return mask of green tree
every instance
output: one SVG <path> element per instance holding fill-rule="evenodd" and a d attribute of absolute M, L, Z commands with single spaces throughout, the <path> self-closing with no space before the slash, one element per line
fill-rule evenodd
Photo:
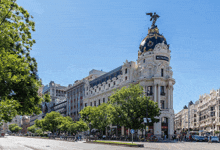
<path fill-rule="evenodd" d="M 19 131 L 23 129 L 16 124 L 10 124 L 9 126 L 9 130 L 13 133 L 17 133 Z"/>
<path fill-rule="evenodd" d="M 68 130 L 69 126 L 71 123 L 72 122 L 73 122 L 71 118 L 72 117 L 67 116 L 65 117 L 61 117 L 58 127 L 58 130 L 59 128 L 61 132 L 62 131 L 66 133 Z"/>
<path fill-rule="evenodd" d="M 37 135 L 39 135 L 43 133 L 42 129 L 37 129 L 36 131 Z"/>
<path fill-rule="evenodd" d="M 106 127 L 110 125 L 112 123 L 113 115 L 114 115 L 113 112 L 115 110 L 113 106 L 110 104 L 103 103 L 97 107 L 93 107 L 89 106 L 84 108 L 84 109 L 80 111 L 81 118 L 88 124 L 90 123 L 91 125 L 91 129 L 93 128 L 98 129 L 103 133 L 102 131 L 104 131 Z"/>
<path fill-rule="evenodd" d="M 94 118 L 96 109 L 96 107 L 93 107 L 90 106 L 86 107 L 82 110 L 79 112 L 82 119 L 82 120 L 86 122 L 88 126 L 90 123 L 91 126 L 90 131 L 91 133 L 91 129 L 96 127 L 95 124 Z"/>
<path fill-rule="evenodd" d="M 36 125 L 47 131 L 49 131 L 53 133 L 53 134 L 57 131 L 58 127 L 63 119 L 63 116 L 58 112 L 53 111 L 51 112 L 46 114 L 45 118 L 39 121 L 40 120 L 36 121 Z"/>
<path fill-rule="evenodd" d="M 76 123 L 74 122 L 70 122 L 68 125 L 68 129 L 67 129 L 70 134 L 74 134 L 73 133 L 77 134 L 77 132 L 78 128 L 76 127 L 78 127 Z"/>
<path fill-rule="evenodd" d="M 76 122 L 76 130 L 79 132 L 87 131 L 88 129 L 88 124 L 87 126 L 86 122 L 84 122 L 81 118 L 80 120 Z"/>
<path fill-rule="evenodd" d="M 148 118 L 151 118 L 153 124 L 154 123 L 159 121 L 159 119 L 155 119 L 155 117 L 160 115 L 160 109 L 158 108 L 158 104 L 151 100 L 150 99 L 150 98 L 145 96 L 143 91 L 143 87 L 138 84 L 136 85 L 131 85 L 128 87 L 124 87 L 119 90 L 115 91 L 115 93 L 110 96 L 110 100 L 111 101 L 107 102 L 113 105 L 115 109 L 113 122 L 117 122 L 122 126 L 124 126 L 131 129 L 139 129 L 143 128 L 143 118 L 146 118 L 146 110 L 148 110 Z"/>
<path fill-rule="evenodd" d="M 33 125 L 29 127 L 28 126 L 27 130 L 32 133 L 34 133 L 32 134 L 36 133 L 37 127 L 34 125 Z"/>
<path fill-rule="evenodd" d="M 0 122 L 4 121 L 7 122 L 12 120 L 15 115 L 21 115 L 40 114 L 41 110 L 40 105 L 43 99 L 38 96 L 38 89 L 41 85 L 41 82 L 37 74 L 37 64 L 36 59 L 30 56 L 30 51 L 35 41 L 30 34 L 35 30 L 35 24 L 32 20 L 33 17 L 24 8 L 17 5 L 16 0 L 1 0 L 0 3 L 0 67 L 0 118 Z"/>

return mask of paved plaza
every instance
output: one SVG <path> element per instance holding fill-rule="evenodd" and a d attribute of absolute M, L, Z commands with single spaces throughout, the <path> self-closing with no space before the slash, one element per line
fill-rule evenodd
<path fill-rule="evenodd" d="M 98 144 L 88 144 L 83 142 L 85 141 L 74 142 L 70 142 L 57 140 L 41 139 L 31 138 L 21 137 L 7 136 L 3 138 L 0 138 L 0 150 L 71 150 L 122 150 L 131 150 L 136 149 L 143 150 L 141 149 L 152 150 L 219 150 L 220 148 L 220 143 L 210 143 L 212 144 L 206 143 L 186 142 L 165 143 L 144 143 L 145 148 L 134 148 L 119 146 L 114 146 Z"/>

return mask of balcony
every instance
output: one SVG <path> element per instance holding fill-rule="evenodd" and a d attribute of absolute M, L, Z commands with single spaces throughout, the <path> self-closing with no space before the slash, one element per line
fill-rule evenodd
<path fill-rule="evenodd" d="M 146 96 L 152 96 L 154 94 L 151 92 L 146 94 L 148 95 Z"/>
<path fill-rule="evenodd" d="M 165 93 L 163 92 L 160 93 L 161 96 L 165 96 Z"/>

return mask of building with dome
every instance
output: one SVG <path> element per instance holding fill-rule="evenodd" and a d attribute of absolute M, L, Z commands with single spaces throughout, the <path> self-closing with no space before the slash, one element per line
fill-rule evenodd
<path fill-rule="evenodd" d="M 30 117 L 25 115 L 22 117 L 22 121 L 21 125 L 22 129 L 21 132 L 22 134 L 26 134 L 28 132 L 27 128 L 30 127 Z"/>
<path fill-rule="evenodd" d="M 113 89 L 119 89 L 130 84 L 139 84 L 144 87 L 144 91 L 150 98 L 152 100 L 158 103 L 159 107 L 161 110 L 161 115 L 159 116 L 160 122 L 155 123 L 151 126 L 149 126 L 150 132 L 154 133 L 155 136 L 160 137 L 163 135 L 167 135 L 170 139 L 174 133 L 174 121 L 173 98 L 173 85 L 175 84 L 175 80 L 172 78 L 173 72 L 170 63 L 171 58 L 170 54 L 169 45 L 168 45 L 165 37 L 159 33 L 159 29 L 154 23 L 148 30 L 148 34 L 142 41 L 139 46 L 138 57 L 137 62 L 131 61 L 126 60 L 122 65 L 116 68 L 111 71 L 99 76 L 93 80 L 84 80 L 84 86 L 85 92 L 83 103 L 84 107 L 89 106 L 97 106 L 108 101 L 108 97 L 113 93 Z M 124 127 L 121 127 L 121 134 L 123 135 L 129 133 L 129 129 L 125 129 Z M 114 126 L 111 127 L 114 128 Z"/>

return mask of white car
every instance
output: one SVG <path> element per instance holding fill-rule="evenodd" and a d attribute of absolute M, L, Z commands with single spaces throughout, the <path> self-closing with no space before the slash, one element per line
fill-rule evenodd
<path fill-rule="evenodd" d="M 211 136 L 211 142 L 219 142 L 219 138 L 216 136 Z M 210 137 L 208 137 L 208 140 L 210 140 Z"/>

